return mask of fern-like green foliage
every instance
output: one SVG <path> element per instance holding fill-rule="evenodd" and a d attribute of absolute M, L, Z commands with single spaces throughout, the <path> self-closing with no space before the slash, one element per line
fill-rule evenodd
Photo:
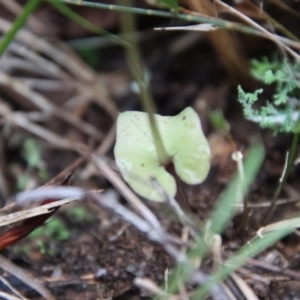
<path fill-rule="evenodd" d="M 253 108 L 254 103 L 258 100 L 258 96 L 263 92 L 263 89 L 259 89 L 252 93 L 246 93 L 239 85 L 238 90 L 238 99 L 243 107 L 245 117 L 250 120 L 257 123 L 264 128 L 268 128 L 276 132 L 293 132 L 298 131 L 299 126 L 295 126 L 298 124 L 299 118 L 300 74 L 300 63 L 291 64 L 286 59 L 282 61 L 276 60 L 270 61 L 267 57 L 260 60 L 253 60 L 252 65 L 252 75 L 267 85 L 273 85 L 275 89 L 272 102 L 267 102 L 267 104 L 258 109 Z"/>

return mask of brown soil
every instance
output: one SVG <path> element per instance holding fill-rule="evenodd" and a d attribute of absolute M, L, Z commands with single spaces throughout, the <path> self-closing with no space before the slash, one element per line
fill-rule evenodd
<path fill-rule="evenodd" d="M 150 89 L 156 102 L 159 114 L 174 115 L 187 106 L 193 106 L 199 113 L 204 131 L 211 144 L 213 154 L 211 171 L 206 181 L 198 186 L 184 186 L 193 214 L 202 221 L 207 220 L 219 197 L 235 171 L 235 164 L 231 159 L 232 147 L 220 133 L 216 133 L 202 107 L 222 110 L 231 127 L 230 131 L 237 148 L 246 155 L 250 144 L 260 138 L 265 145 L 266 157 L 259 173 L 249 192 L 248 201 L 257 204 L 271 201 L 284 165 L 285 155 L 291 144 L 291 136 L 279 134 L 275 136 L 244 119 L 240 105 L 236 101 L 236 83 L 252 90 L 260 85 L 249 78 L 247 66 L 244 66 L 244 76 L 229 71 L 207 37 L 191 33 L 153 32 L 152 27 L 173 25 L 172 20 L 139 17 L 138 28 L 141 34 L 140 46 L 147 67 L 151 73 Z M 28 237 L 6 250 L 2 254 L 43 282 L 57 299 L 131 299 L 146 299 L 150 296 L 138 289 L 133 282 L 135 277 L 148 277 L 158 284 L 163 283 L 166 270 L 170 270 L 174 265 L 173 259 L 165 253 L 162 247 L 152 242 L 130 225 L 90 201 L 63 207 L 53 216 L 61 221 L 68 233 L 68 238 L 59 238 L 57 233 L 34 238 Z M 246 281 L 260 299 L 299 299 L 300 262 L 299 258 L 300 240 L 296 233 L 284 239 L 252 260 L 237 273 Z M 105 91 L 120 111 L 140 109 L 137 96 L 130 90 L 131 76 L 127 68 L 123 51 L 118 45 L 80 50 L 80 55 L 92 63 L 105 87 Z M 0 165 L 8 186 L 7 198 L 17 192 L 17 179 L 25 173 L 36 188 L 48 181 L 40 178 L 37 168 L 29 168 L 21 153 L 25 139 L 32 135 L 15 127 L 9 134 L 5 133 L 6 128 L 1 122 L 0 145 Z M 241 229 L 241 216 L 237 214 L 223 234 L 223 254 L 225 259 L 251 238 L 262 224 L 262 219 L 266 212 L 266 208 L 250 208 L 250 218 L 247 228 Z M 35 14 L 46 26 L 47 36 L 58 36 L 75 46 L 75 39 L 82 39 L 83 44 L 88 42 L 89 33 L 84 30 L 77 31 L 76 27 L 45 5 Z M 70 165 L 78 156 L 73 152 L 57 148 L 36 138 L 43 148 L 42 157 L 44 168 L 50 179 Z M 114 122 L 105 110 L 90 102 L 69 110 L 107 135 Z M 54 117 L 46 120 L 42 125 L 63 137 L 87 144 L 96 149 L 99 141 L 89 138 L 79 130 Z M 232 33 L 239 41 L 245 60 L 275 51 L 275 45 L 260 39 Z M 73 176 L 73 185 L 113 192 L 114 197 L 120 197 L 102 175 L 91 173 L 83 179 L 84 163 L 77 168 Z M 182 233 L 182 226 L 176 222 L 165 204 L 156 204 L 145 202 L 157 216 L 167 231 L 180 238 Z M 97 9 L 83 9 L 84 17 L 89 18 L 108 30 L 117 32 L 117 14 L 101 10 L 103 23 L 99 21 Z M 286 199 L 299 198 L 299 167 L 295 164 L 287 184 L 280 197 Z M 298 201 L 277 207 L 268 222 L 274 222 L 296 215 L 298 211 Z M 0 97 L 10 104 L 13 111 L 31 111 L 31 107 L 27 106 L 7 88 L 0 91 Z M 37 293 L 10 274 L 2 272 L 4 278 L 30 299 L 41 299 Z M 47 98 L 61 106 L 70 98 L 72 91 L 56 92 L 46 91 Z M 278 21 L 286 22 L 289 29 L 300 36 L 299 27 L 278 16 Z M 83 217 L 76 218 L 67 212 L 83 210 Z M 25 78 L 31 75 L 17 70 L 12 75 Z M 10 13 L 0 10 L 0 17 L 11 19 Z M 105 154 L 113 159 L 112 147 Z M 0 282 L 0 291 L 10 291 Z M 41 227 L 46 231 L 51 222 Z M 277 16 L 277 10 L 271 7 L 271 11 Z M 186 41 L 188 34 L 191 42 L 189 46 Z M 4 207 L 6 199 L 1 195 Z"/>

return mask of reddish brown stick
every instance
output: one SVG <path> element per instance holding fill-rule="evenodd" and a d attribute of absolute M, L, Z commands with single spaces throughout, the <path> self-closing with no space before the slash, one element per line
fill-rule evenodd
<path fill-rule="evenodd" d="M 29 218 L 19 223 L 18 223 L 13 227 L 9 229 L 0 236 L 0 251 L 15 243 L 21 239 L 25 237 L 38 227 L 40 226 L 51 216 L 60 208 L 58 207 L 54 207 L 49 213 Z M 60 184 L 63 185 L 67 185 L 72 175 L 72 173 Z M 41 205 L 46 204 L 57 201 L 59 199 L 50 199 L 42 202 Z"/>

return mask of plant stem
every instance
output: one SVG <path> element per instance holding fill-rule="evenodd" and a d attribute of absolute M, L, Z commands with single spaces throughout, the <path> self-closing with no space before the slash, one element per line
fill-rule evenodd
<path fill-rule="evenodd" d="M 15 20 L 12 26 L 9 31 L 5 34 L 0 44 L 0 57 L 1 57 L 17 33 L 23 26 L 26 22 L 28 18 L 36 9 L 39 5 L 41 1 L 42 0 L 29 0 L 24 7 L 24 8 L 21 13 Z"/>
<path fill-rule="evenodd" d="M 166 151 L 164 146 L 156 123 L 154 114 L 156 110 L 155 106 L 154 101 L 148 90 L 147 84 L 144 79 L 144 74 L 142 66 L 142 60 L 136 42 L 134 38 L 133 38 L 125 44 L 124 44 L 126 52 L 127 60 L 130 69 L 138 85 L 141 98 L 141 103 L 143 110 L 148 113 L 149 121 L 152 134 L 159 162 L 163 165 L 167 163 L 170 159 Z M 129 36 L 135 29 L 135 20 L 134 15 L 122 12 L 120 15 L 120 23 L 122 31 L 125 33 L 125 36 Z M 131 5 L 131 1 L 129 0 L 124 1 L 127 5 Z"/>
<path fill-rule="evenodd" d="M 294 133 L 291 147 L 288 157 L 285 169 L 282 177 L 273 197 L 271 204 L 264 218 L 264 222 L 262 223 L 266 223 L 266 222 L 274 210 L 277 200 L 287 179 L 289 175 L 294 162 L 297 150 L 297 146 L 299 141 L 299 132 L 295 132 L 297 133 Z M 298 125 L 300 121 L 299 119 L 298 123 Z"/>
<path fill-rule="evenodd" d="M 165 166 L 166 171 L 171 174 L 174 178 L 176 182 L 177 190 L 177 194 L 176 192 L 175 198 L 177 202 L 184 211 L 184 212 L 189 213 L 191 213 L 191 208 L 186 194 L 184 189 L 183 184 L 176 172 L 173 162 L 171 162 Z"/>
<path fill-rule="evenodd" d="M 239 178 L 240 184 L 241 194 L 240 196 L 243 201 L 244 206 L 243 211 L 241 224 L 240 229 L 242 233 L 245 229 L 248 223 L 248 216 L 249 212 L 248 205 L 248 200 L 245 189 L 245 175 L 243 163 L 243 156 L 241 152 L 239 151 L 235 151 L 232 155 L 232 159 L 236 161 Z"/>
<path fill-rule="evenodd" d="M 112 10 L 124 12 L 128 12 L 150 16 L 155 16 L 175 19 L 179 19 L 184 20 L 189 22 L 206 23 L 214 25 L 220 28 L 229 29 L 239 31 L 243 33 L 262 37 L 267 39 L 274 40 L 274 38 L 291 47 L 298 49 L 300 49 L 300 43 L 284 37 L 269 33 L 268 34 L 247 26 L 237 23 L 205 16 L 199 16 L 188 14 L 176 13 L 165 11 L 146 9 L 117 5 L 113 5 L 81 0 L 59 0 L 62 2 L 68 3 L 74 5 L 86 6 L 91 7 L 102 9 Z M 52 0 L 46 0 L 50 2 L 54 0 Z"/>
<path fill-rule="evenodd" d="M 67 5 L 61 1 L 59 0 L 54 0 L 49 3 L 54 7 L 54 8 L 74 22 L 85 28 L 90 31 L 98 35 L 101 35 L 106 37 L 113 42 L 122 46 L 124 46 L 126 42 L 119 37 L 99 27 L 86 19 L 82 17 L 74 11 Z"/>
<path fill-rule="evenodd" d="M 279 229 L 269 233 L 261 237 L 256 236 L 241 248 L 237 252 L 232 254 L 231 258 L 224 262 L 222 266 L 214 273 L 211 280 L 204 285 L 196 289 L 193 295 L 190 299 L 193 300 L 199 300 L 206 299 L 209 294 L 210 290 L 218 283 L 222 281 L 228 277 L 232 273 L 240 267 L 247 262 L 248 259 L 255 256 L 285 236 L 291 233 L 295 229 L 291 226 L 286 226 L 286 228 Z"/>

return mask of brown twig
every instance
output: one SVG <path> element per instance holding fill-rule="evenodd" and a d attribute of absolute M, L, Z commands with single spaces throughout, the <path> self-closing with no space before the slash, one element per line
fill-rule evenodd
<path fill-rule="evenodd" d="M 30 274 L 14 264 L 10 261 L 1 255 L 0 256 L 0 265 L 2 269 L 11 274 L 12 274 L 26 284 L 36 291 L 45 298 L 49 300 L 55 300 L 55 299 L 50 293 L 43 285 L 43 284 L 39 282 L 37 278 L 32 277 Z"/>
<path fill-rule="evenodd" d="M 25 300 L 29 300 L 29 299 L 20 294 L 20 292 L 13 287 L 3 276 L 0 276 L 0 281 L 9 289 L 16 295 L 19 297 L 15 299 L 17 299 L 20 300 L 18 299 Z M 6 298 L 10 300 L 12 298 L 8 298 L 8 297 Z M 0 295 L 1 297 L 1 293 Z M 6 299 L 5 297 L 4 299 Z"/>
<path fill-rule="evenodd" d="M 300 56 L 294 51 L 277 38 L 277 36 L 271 33 L 245 15 L 240 12 L 234 8 L 219 0 L 216 0 L 216 2 L 220 7 L 224 8 L 228 11 L 241 19 L 246 22 L 246 23 L 259 30 L 268 36 L 270 40 L 274 41 L 274 42 L 282 47 L 293 57 L 297 60 L 300 61 Z"/>
<path fill-rule="evenodd" d="M 98 156 L 102 156 L 106 154 L 106 153 L 112 146 L 115 140 L 116 132 L 116 125 L 114 122 L 114 124 L 106 135 L 102 142 L 99 146 L 94 152 L 94 155 Z M 85 168 L 84 168 L 80 174 L 80 178 L 85 180 L 96 173 L 97 169 L 95 165 L 91 162 L 89 162 Z"/>
<path fill-rule="evenodd" d="M 74 126 L 83 132 L 91 136 L 97 140 L 102 140 L 103 134 L 97 129 L 91 125 L 81 120 L 68 112 L 63 110 L 58 106 L 54 104 L 44 96 L 32 90 L 27 86 L 16 80 L 4 73 L 0 72 L 0 84 L 5 87 L 9 88 L 18 94 L 26 98 L 30 102 L 40 109 L 40 110 L 45 111 L 50 113 L 54 116 L 59 118 L 65 121 Z"/>
<path fill-rule="evenodd" d="M 300 272 L 289 269 L 285 269 L 277 266 L 276 265 L 272 265 L 265 262 L 256 260 L 254 259 L 249 259 L 246 266 L 252 268 L 254 267 L 257 268 L 270 272 L 290 277 L 291 279 L 300 280 Z"/>

